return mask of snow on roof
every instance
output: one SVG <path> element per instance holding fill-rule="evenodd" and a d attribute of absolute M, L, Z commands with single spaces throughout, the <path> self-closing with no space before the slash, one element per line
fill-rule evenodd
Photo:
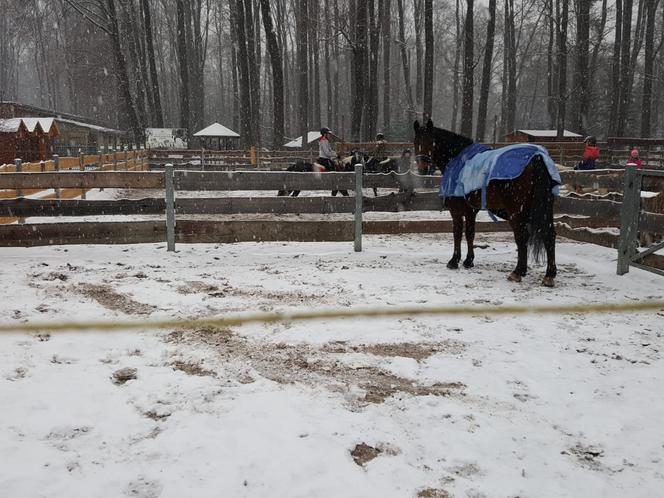
<path fill-rule="evenodd" d="M 124 132 L 118 130 L 90 124 L 70 119 L 56 118 L 57 121 L 62 123 L 74 125 L 75 126 L 87 128 L 96 131 L 109 133 L 120 134 L 124 134 Z"/>
<path fill-rule="evenodd" d="M 13 133 L 17 132 L 20 128 L 22 122 L 23 122 L 21 118 L 11 118 L 9 119 L 0 119 L 0 133 Z"/>
<path fill-rule="evenodd" d="M 517 132 L 536 137 L 557 137 L 557 130 L 532 130 L 518 129 Z M 581 138 L 583 136 L 581 135 L 564 129 L 563 137 L 577 137 Z"/>
<path fill-rule="evenodd" d="M 285 144 L 284 147 L 295 148 L 302 147 L 302 136 L 299 137 Z M 321 136 L 319 131 L 309 131 L 307 138 L 307 144 L 311 143 L 318 140 Z"/>
<path fill-rule="evenodd" d="M 30 132 L 34 131 L 38 123 L 42 129 L 45 133 L 49 133 L 54 125 L 55 118 L 51 117 L 25 117 L 21 118 Z"/>
<path fill-rule="evenodd" d="M 232 130 L 216 122 L 211 125 L 201 130 L 194 134 L 194 136 L 203 137 L 240 137 L 240 135 Z"/>

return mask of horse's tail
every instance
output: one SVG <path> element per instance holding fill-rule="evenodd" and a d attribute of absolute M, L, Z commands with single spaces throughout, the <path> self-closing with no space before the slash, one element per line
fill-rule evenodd
<path fill-rule="evenodd" d="M 555 237 L 553 221 L 553 207 L 554 197 L 552 189 L 553 185 L 551 177 L 542 157 L 538 155 L 533 161 L 534 170 L 533 181 L 533 198 L 530 216 L 529 235 L 528 242 L 529 252 L 537 262 L 541 261 L 546 242 L 551 236 Z"/>

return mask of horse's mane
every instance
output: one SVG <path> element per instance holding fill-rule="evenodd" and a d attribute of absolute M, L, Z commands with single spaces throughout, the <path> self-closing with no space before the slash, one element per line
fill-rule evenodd
<path fill-rule="evenodd" d="M 452 141 L 458 143 L 462 143 L 465 145 L 469 145 L 475 142 L 470 138 L 452 131 L 442 128 L 433 126 L 432 133 L 434 138 L 446 141 Z"/>

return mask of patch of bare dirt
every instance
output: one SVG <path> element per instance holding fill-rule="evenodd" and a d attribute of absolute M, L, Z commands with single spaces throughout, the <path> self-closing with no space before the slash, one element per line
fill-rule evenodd
<path fill-rule="evenodd" d="M 178 370 L 193 376 L 209 376 L 214 377 L 217 375 L 211 370 L 203 368 L 200 364 L 188 362 L 180 361 L 175 361 L 172 365 L 174 370 Z"/>
<path fill-rule="evenodd" d="M 429 488 L 418 491 L 417 496 L 419 498 L 451 498 L 451 495 L 446 491 L 441 489 Z"/>
<path fill-rule="evenodd" d="M 246 297 L 281 303 L 285 302 L 302 303 L 308 303 L 323 302 L 322 296 L 302 292 L 282 291 L 272 291 L 259 287 L 237 288 L 225 282 L 221 282 L 217 285 L 199 281 L 190 281 L 178 287 L 177 292 L 184 295 L 202 293 L 208 294 L 211 297 Z"/>
<path fill-rule="evenodd" d="M 465 350 L 465 345 L 462 341 L 449 340 L 435 343 L 401 343 L 348 345 L 346 342 L 335 342 L 324 345 L 320 350 L 330 353 L 357 353 L 370 354 L 383 357 L 403 357 L 415 359 L 419 362 L 439 353 L 460 354 Z"/>
<path fill-rule="evenodd" d="M 561 452 L 563 454 L 571 455 L 584 467 L 594 470 L 604 470 L 604 466 L 600 460 L 604 455 L 604 451 L 596 447 L 579 443 L 578 443 L 573 447 Z"/>
<path fill-rule="evenodd" d="M 85 283 L 75 286 L 76 291 L 88 298 L 95 300 L 102 306 L 113 311 L 119 311 L 131 315 L 148 315 L 155 311 L 157 307 L 136 301 L 124 294 L 119 293 L 108 285 L 102 285 Z"/>
<path fill-rule="evenodd" d="M 350 452 L 353 459 L 358 466 L 363 466 L 367 463 L 375 458 L 383 452 L 380 449 L 370 446 L 364 443 L 360 443 Z"/>
<path fill-rule="evenodd" d="M 233 365 L 237 366 L 237 380 L 246 377 L 248 366 L 265 378 L 281 384 L 301 384 L 318 387 L 323 386 L 330 390 L 347 396 L 352 393 L 352 404 L 360 407 L 372 403 L 382 403 L 390 397 L 403 395 L 420 396 L 447 396 L 463 394 L 466 385 L 459 382 L 442 382 L 429 385 L 398 376 L 392 373 L 373 366 L 356 367 L 345 364 L 325 351 L 305 344 L 268 343 L 237 336 L 227 329 L 209 328 L 203 328 L 192 331 L 176 330 L 166 337 L 168 342 L 202 344 L 212 348 L 219 353 L 225 365 L 232 369 Z"/>

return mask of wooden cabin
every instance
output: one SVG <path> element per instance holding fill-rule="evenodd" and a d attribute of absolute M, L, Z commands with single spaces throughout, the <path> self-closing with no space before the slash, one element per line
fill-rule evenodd
<path fill-rule="evenodd" d="M 16 158 L 20 158 L 28 161 L 32 160 L 32 154 L 26 152 L 31 149 L 31 140 L 32 136 L 23 120 L 19 118 L 13 118 L 9 119 L 0 119 L 0 164 L 6 164 L 13 163 Z M 27 154 L 26 158 L 21 156 Z M 42 127 L 39 127 L 40 132 Z"/>
<path fill-rule="evenodd" d="M 59 134 L 59 130 L 54 118 L 50 117 L 46 118 L 36 117 L 21 118 L 26 125 L 29 132 L 33 135 L 31 138 L 31 149 L 38 150 L 39 156 L 39 160 L 46 160 L 52 158 L 54 151 L 54 143 Z"/>

